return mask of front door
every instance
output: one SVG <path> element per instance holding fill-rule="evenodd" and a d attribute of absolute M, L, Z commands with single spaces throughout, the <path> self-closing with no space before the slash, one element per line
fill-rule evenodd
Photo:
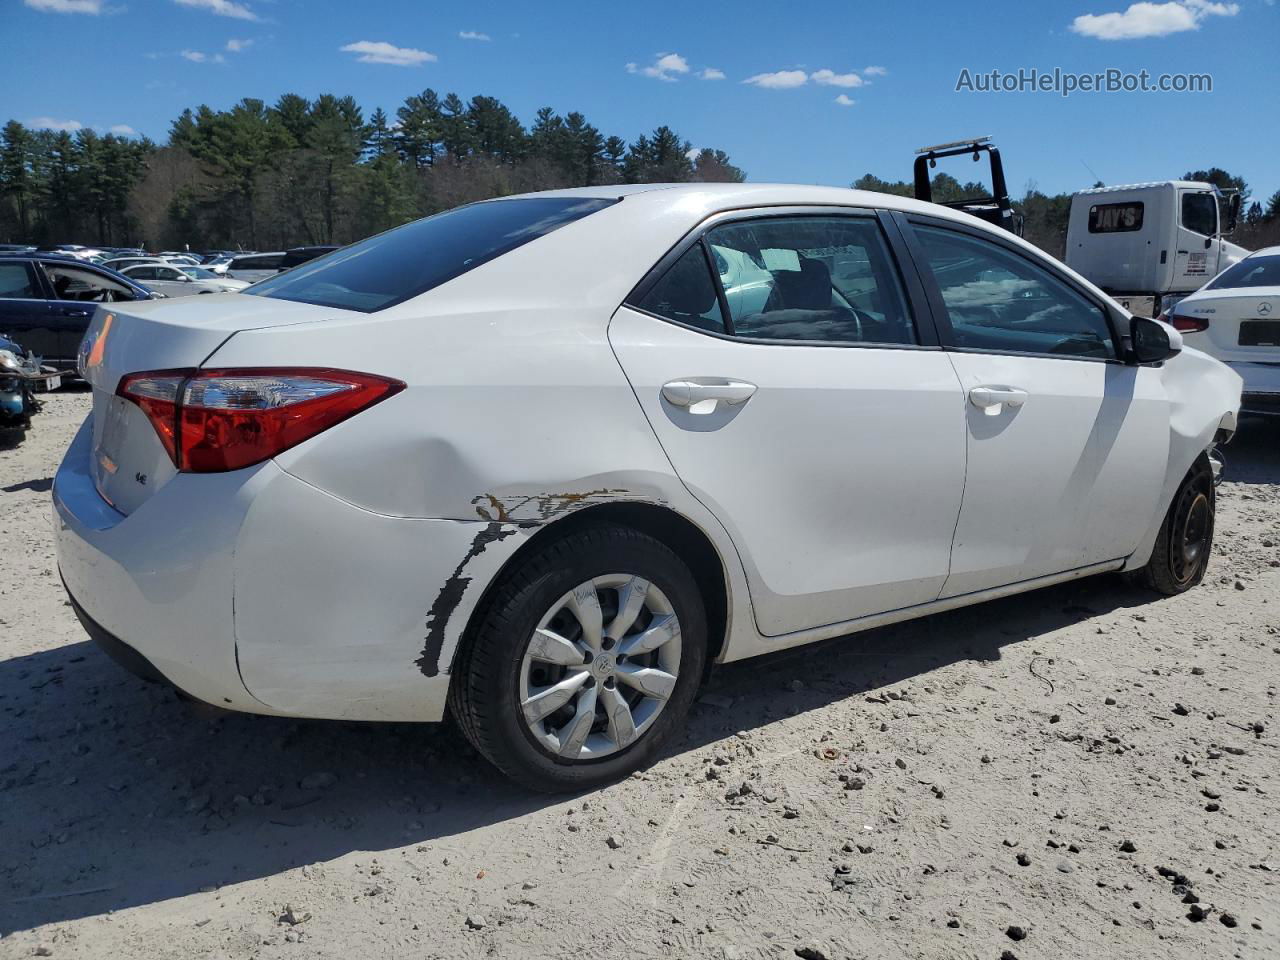
<path fill-rule="evenodd" d="M 1135 549 L 1154 512 L 1164 479 L 1169 439 L 1169 410 L 1157 370 L 1126 365 L 1118 359 L 1116 340 L 1102 305 L 1049 263 L 1009 240 L 921 219 L 913 227 L 944 340 L 964 389 L 968 460 L 964 494 L 944 596 L 954 596 L 1124 558 Z"/>
<path fill-rule="evenodd" d="M 886 236 L 874 216 L 831 215 L 737 216 L 714 226 L 666 269 L 643 283 L 610 322 L 609 340 L 677 474 L 728 530 L 744 563 L 758 628 L 769 637 L 931 601 L 943 587 L 964 478 L 964 395 L 927 319 L 916 317 Z"/>

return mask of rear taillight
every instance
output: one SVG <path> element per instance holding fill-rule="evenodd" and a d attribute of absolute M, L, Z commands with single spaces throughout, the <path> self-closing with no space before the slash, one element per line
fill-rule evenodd
<path fill-rule="evenodd" d="M 1202 332 L 1208 329 L 1209 321 L 1207 317 L 1190 316 L 1175 311 L 1167 321 L 1177 330 L 1184 333 Z"/>
<path fill-rule="evenodd" d="M 119 384 L 118 395 L 136 404 L 147 416 L 176 467 L 185 472 L 218 472 L 238 469 L 266 460 L 304 441 L 405 388 L 402 382 L 372 375 L 332 369 L 290 368 L 248 368 L 215 370 L 169 370 L 126 375 Z"/>

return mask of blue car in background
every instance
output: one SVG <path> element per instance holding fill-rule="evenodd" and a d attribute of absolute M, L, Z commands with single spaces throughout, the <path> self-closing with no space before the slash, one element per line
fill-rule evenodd
<path fill-rule="evenodd" d="M 75 372 L 78 347 L 98 304 L 155 299 L 159 295 L 116 271 L 56 254 L 38 252 L 23 254 L 0 254 L 0 332 L 44 359 L 45 364 L 70 372 Z"/>

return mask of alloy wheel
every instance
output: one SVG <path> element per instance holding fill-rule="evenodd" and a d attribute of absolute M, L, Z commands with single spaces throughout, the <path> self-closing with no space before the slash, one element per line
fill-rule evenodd
<path fill-rule="evenodd" d="M 521 714 L 530 733 L 542 747 L 563 761 L 594 760 L 615 754 L 639 741 L 653 724 L 675 690 L 680 668 L 681 633 L 679 620 L 669 599 L 655 584 L 635 575 L 616 573 L 591 578 L 563 595 L 544 614 L 526 645 L 518 682 Z"/>

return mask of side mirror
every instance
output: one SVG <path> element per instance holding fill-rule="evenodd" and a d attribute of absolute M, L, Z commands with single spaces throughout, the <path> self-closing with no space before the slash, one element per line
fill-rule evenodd
<path fill-rule="evenodd" d="M 1181 334 L 1174 328 L 1159 321 L 1144 317 L 1136 316 L 1131 319 L 1130 330 L 1130 357 L 1132 362 L 1139 365 L 1160 363 L 1180 353 L 1183 345 Z"/>
<path fill-rule="evenodd" d="M 1240 193 L 1236 193 L 1231 196 L 1228 206 L 1227 226 L 1224 233 L 1232 233 L 1236 228 L 1242 203 L 1242 197 Z"/>

